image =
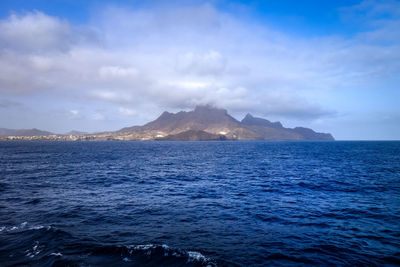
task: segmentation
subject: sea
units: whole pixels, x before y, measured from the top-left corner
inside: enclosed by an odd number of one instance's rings
[[[390,141],[279,142],[257,141],[200,141],[196,142],[162,141],[86,141],[68,142],[46,141],[0,141],[0,266],[323,266],[400,266],[400,142]]]

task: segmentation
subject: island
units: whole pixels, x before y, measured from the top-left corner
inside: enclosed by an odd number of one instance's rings
[[[119,130],[95,133],[86,133],[73,131],[68,134],[56,134],[49,132],[36,129],[26,130],[15,130],[0,128],[0,140],[63,140],[67,141],[88,140],[128,140],[191,141],[222,140],[270,140],[317,141],[333,141],[334,139],[330,133],[320,133],[308,128],[300,127],[290,128],[286,128],[279,122],[272,122],[263,118],[258,118],[248,114],[240,121],[229,115],[226,109],[217,108],[207,105],[202,106],[197,106],[193,111],[181,111],[176,113],[164,112],[155,120],[148,123],[142,126],[135,126],[123,128]]]

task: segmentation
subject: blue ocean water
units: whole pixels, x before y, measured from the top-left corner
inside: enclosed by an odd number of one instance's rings
[[[0,265],[59,266],[243,266],[347,265],[400,265],[400,142],[147,142],[44,142],[0,142]]]

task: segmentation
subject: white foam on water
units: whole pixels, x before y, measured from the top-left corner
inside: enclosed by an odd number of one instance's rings
[[[53,253],[49,254],[52,256],[56,256],[59,257],[64,256],[59,252],[55,252],[57,253]]]
[[[132,261],[128,258],[126,257],[122,259],[124,260],[122,261],[127,262],[128,262]]]
[[[187,252],[188,256],[188,262],[195,261],[200,261],[204,262],[208,260],[205,256],[198,252],[193,251],[189,251]]]
[[[0,232],[5,232],[16,231],[25,229],[32,230],[39,230],[45,228],[48,230],[52,229],[51,228],[51,226],[42,226],[42,225],[26,227],[30,224],[28,222],[24,222],[18,225],[12,226],[6,227],[8,226],[1,226],[0,228]]]
[[[153,251],[151,250],[162,247],[164,249],[164,253],[163,256],[166,257],[171,256],[179,258],[183,257],[187,257],[187,262],[201,262],[205,263],[210,261],[210,259],[209,259],[199,252],[193,251],[187,251],[187,252],[170,248],[170,247],[164,244],[163,245],[145,244],[143,245],[135,245],[125,246],[128,248],[128,252],[131,254],[136,250],[145,251],[146,255],[151,255]],[[214,264],[215,263],[208,265],[209,266],[217,266],[212,264]]]
[[[39,230],[44,228],[44,226],[40,225],[39,226],[35,226],[28,228],[31,230]]]
[[[38,255],[41,251],[41,248],[44,246],[39,246],[39,242],[37,241],[35,241],[32,249],[31,250],[27,250],[24,252],[27,252],[26,256],[32,258]]]
[[[135,250],[147,250],[152,248],[156,248],[157,246],[153,244],[146,244],[144,245],[136,245],[128,246],[128,248],[131,248]]]
[[[25,227],[27,224],[27,222],[24,222],[19,225],[15,226],[14,226],[9,229],[9,231],[19,230],[25,228]]]
[[[52,226],[48,226],[38,225],[36,226],[32,226],[27,229],[32,230],[38,230],[46,228],[46,230],[48,230],[52,229]]]

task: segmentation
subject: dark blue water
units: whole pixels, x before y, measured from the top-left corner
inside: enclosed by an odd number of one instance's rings
[[[73,266],[166,266],[284,265],[400,265],[400,142],[111,142],[0,142],[0,265]]]

